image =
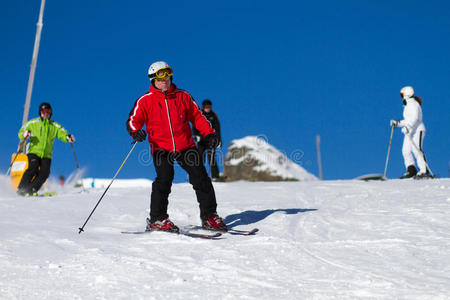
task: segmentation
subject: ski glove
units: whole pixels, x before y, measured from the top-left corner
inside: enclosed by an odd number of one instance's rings
[[[394,127],[398,127],[399,125],[399,121],[393,120],[390,121],[390,126],[392,127],[393,126]]]
[[[404,127],[401,129],[402,133],[406,135],[409,134],[410,131],[406,125],[405,127]]]
[[[68,134],[66,137],[66,138],[69,143],[73,143],[75,142],[75,138],[72,134]]]
[[[208,148],[211,149],[215,149],[220,143],[218,136],[214,133],[213,133],[206,135],[206,140],[208,144]]]
[[[132,137],[135,141],[140,142],[144,141],[146,138],[146,132],[144,130],[140,129],[141,130],[138,130],[132,133]]]
[[[22,135],[24,138],[24,139],[28,139],[26,138],[30,137],[30,132],[27,130],[25,130]]]

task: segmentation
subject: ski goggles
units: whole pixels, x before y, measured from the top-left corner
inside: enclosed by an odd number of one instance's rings
[[[173,75],[173,72],[171,68],[170,67],[166,67],[166,68],[159,69],[155,74],[155,79],[158,81],[164,81],[166,80]]]
[[[40,110],[40,113],[43,114],[51,114],[52,112],[52,110],[48,108],[44,108]]]

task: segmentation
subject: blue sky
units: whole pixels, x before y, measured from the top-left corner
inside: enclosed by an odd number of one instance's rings
[[[231,140],[250,135],[265,135],[271,144],[287,154],[300,150],[305,153],[299,163],[311,173],[318,174],[314,136],[321,134],[324,179],[347,179],[370,173],[383,173],[390,131],[389,120],[402,118],[402,106],[399,94],[401,87],[411,84],[424,100],[423,109],[427,132],[424,147],[431,170],[447,178],[450,158],[449,123],[450,107],[448,88],[450,81],[450,5],[447,1],[171,1],[46,1],[44,25],[29,118],[36,117],[38,104],[47,100],[54,107],[54,118],[76,136],[75,148],[81,166],[87,168],[87,176],[112,177],[131,147],[129,137],[125,129],[125,122],[135,100],[149,89],[147,67],[156,60],[166,60],[174,68],[174,82],[181,88],[188,90],[199,103],[210,97],[221,120],[225,149]],[[5,0],[0,2],[1,62],[0,75],[3,130],[0,141],[0,169],[6,171],[18,143],[17,132],[20,127],[39,10],[40,1],[19,1]],[[118,178],[155,178],[153,166],[146,166],[138,157],[145,158],[148,144],[140,143]],[[76,168],[70,146],[56,141],[51,176],[67,175]],[[404,171],[401,149],[402,134],[395,130],[387,177],[399,177]],[[177,181],[184,180],[184,172],[177,168]]]

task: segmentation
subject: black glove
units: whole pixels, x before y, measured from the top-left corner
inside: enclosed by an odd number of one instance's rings
[[[211,133],[206,136],[206,140],[208,144],[208,148],[210,149],[214,149],[218,146],[220,142],[218,137],[215,133]]]
[[[75,142],[75,138],[74,135],[70,134],[69,133],[66,137],[66,139],[69,143],[73,143]]]
[[[143,130],[141,129],[136,131],[131,134],[132,137],[135,141],[140,142],[144,141],[146,138],[146,132]]]

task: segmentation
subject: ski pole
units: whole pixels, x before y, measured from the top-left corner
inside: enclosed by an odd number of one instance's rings
[[[79,165],[77,159],[74,148],[73,143],[69,143],[71,144],[71,146],[73,153],[75,161],[77,168],[78,169],[79,169]]]
[[[211,179],[212,177],[212,165],[214,158],[214,154],[215,148],[211,148],[213,149],[210,149],[210,155],[211,155],[209,163],[209,175]]]
[[[409,139],[411,143],[417,152],[420,152],[422,155],[427,169],[430,173],[431,176],[434,177],[434,175],[429,166],[426,160],[426,159],[425,155],[423,151],[419,149],[411,137],[409,133],[406,133],[406,135]]]
[[[73,143],[71,143],[71,147],[73,152],[74,157],[78,172],[79,172],[80,168],[78,163],[77,156],[76,156],[74,148]],[[85,192],[85,189],[81,178],[81,181],[82,191]]]
[[[137,143],[137,141],[132,142],[133,146],[124,160],[119,168],[111,181],[100,198],[92,211],[86,220],[82,227],[79,228],[79,234],[84,231],[84,228],[87,223],[96,209],[99,204],[106,193],[112,184],[118,174],[122,168],[134,149]]]
[[[386,161],[385,166],[383,177],[384,178],[386,178],[386,176],[388,164],[390,152],[391,144],[393,136],[394,129],[394,125],[392,125],[392,127],[390,135],[389,143],[388,148]]]

